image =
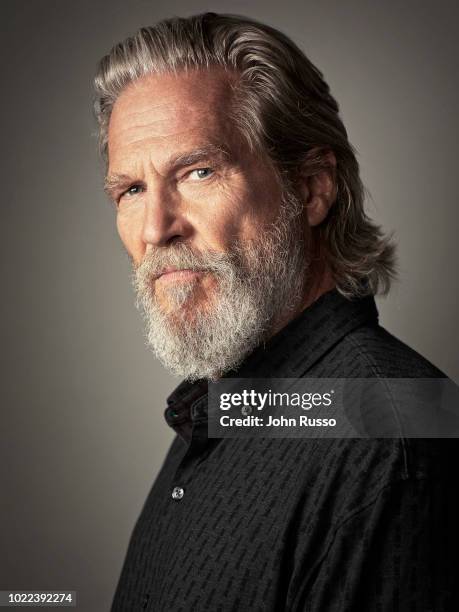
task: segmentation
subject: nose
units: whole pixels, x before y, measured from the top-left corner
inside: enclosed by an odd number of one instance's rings
[[[183,215],[181,207],[181,203],[177,195],[172,193],[166,188],[158,188],[147,190],[142,229],[142,240],[147,245],[151,245],[158,247],[166,246],[170,243],[178,239],[185,239],[193,232],[190,224]]]

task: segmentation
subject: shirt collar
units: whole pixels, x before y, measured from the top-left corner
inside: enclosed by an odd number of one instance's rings
[[[207,412],[204,408],[204,403],[207,408],[207,396],[208,384],[206,380],[199,380],[193,383],[184,380],[179,385],[167,398],[167,407],[164,414],[167,424],[175,430],[182,437],[187,440],[191,438],[192,428],[193,423],[200,417],[206,418]]]
[[[298,378],[303,376],[336,344],[346,335],[354,329],[368,322],[378,323],[378,313],[373,295],[361,298],[347,299],[335,289],[323,294],[314,302],[265,343],[261,345],[245,360],[236,373],[230,373],[231,377],[274,378]]]
[[[237,369],[227,373],[224,377],[237,378],[298,378],[304,376],[316,362],[349,332],[365,323],[378,323],[378,313],[374,299],[372,295],[361,298],[347,299],[335,289],[323,294],[314,302],[270,339],[257,347],[243,362]],[[191,438],[193,424],[207,420],[207,396],[208,386],[206,380],[199,380],[193,383],[184,381],[168,396],[165,414],[166,423],[187,441]]]

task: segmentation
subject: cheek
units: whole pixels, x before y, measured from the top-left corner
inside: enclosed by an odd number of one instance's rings
[[[221,235],[226,245],[230,247],[236,240],[244,244],[259,239],[269,225],[272,220],[268,211],[262,211],[251,205],[250,201],[246,201],[245,206],[240,210],[239,214],[232,216],[225,220],[224,226]]]
[[[204,252],[209,250],[214,251],[226,251],[233,241],[238,232],[240,221],[234,209],[234,203],[229,204],[224,200],[215,198],[210,206],[206,206],[201,202],[194,202],[187,212],[186,217],[188,227],[192,228],[192,234],[189,238],[188,243],[197,250]]]
[[[280,208],[281,197],[275,184],[271,185],[269,181],[265,180],[264,184],[260,181],[254,181],[253,184],[245,185],[234,204],[234,208],[235,214],[232,221],[232,231],[243,241],[249,241],[258,239],[271,224],[277,219]]]
[[[219,251],[226,251],[234,244],[235,240],[244,240],[251,237],[254,232],[253,227],[255,223],[255,211],[249,194],[234,187],[229,193],[225,190],[219,190],[211,206],[201,208],[199,218],[194,218],[194,224],[197,239],[204,242],[206,247]]]
[[[139,264],[144,254],[145,246],[141,239],[141,228],[142,230],[141,220],[132,215],[126,215],[122,213],[118,213],[116,221],[117,229],[120,238],[127,252],[133,259],[136,264]]]

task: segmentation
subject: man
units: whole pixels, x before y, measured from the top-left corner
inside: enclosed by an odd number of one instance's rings
[[[365,215],[358,166],[335,102],[321,74],[292,42],[276,30],[245,18],[210,13],[189,18],[165,20],[116,45],[100,62],[96,79],[96,106],[102,152],[107,162],[106,190],[116,206],[118,232],[133,264],[135,290],[146,320],[148,340],[160,360],[173,372],[185,379],[169,398],[165,418],[177,434],[135,527],[113,602],[113,610],[191,611],[244,610],[299,611],[454,610],[456,602],[453,579],[457,540],[454,514],[458,507],[455,491],[444,476],[456,449],[455,442],[415,440],[399,435],[384,439],[211,438],[208,434],[207,382],[232,378],[438,378],[443,374],[379,326],[373,294],[387,291],[394,274],[394,246]]]

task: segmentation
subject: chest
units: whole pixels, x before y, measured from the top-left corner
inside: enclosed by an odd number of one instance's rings
[[[323,540],[321,532],[328,524],[327,513],[320,512],[324,504],[323,477],[318,486],[314,444],[303,440],[246,440],[226,439],[211,447],[176,445],[163,467],[147,499],[134,531],[124,569],[137,584],[137,593],[144,593],[145,609],[158,610],[201,609],[230,610],[274,610],[286,600],[296,555],[302,558],[309,555],[312,567],[320,552]]]

